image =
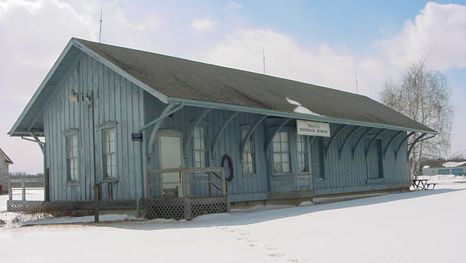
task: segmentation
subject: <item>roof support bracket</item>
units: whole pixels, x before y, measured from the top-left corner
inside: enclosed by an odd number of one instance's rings
[[[37,143],[45,157],[45,142],[42,142],[34,132],[29,132],[30,136],[34,139],[27,138],[23,136],[21,136],[22,139],[28,141],[32,142]]]
[[[153,124],[155,124],[150,134],[149,138],[148,149],[149,157],[153,157],[153,147],[157,134],[158,131],[165,120],[168,116],[180,110],[183,106],[182,104],[175,108],[175,104],[168,104],[162,112],[159,117],[147,124],[139,130],[142,131],[148,127]]]
[[[390,138],[383,151],[383,160],[385,160],[386,155],[390,146],[400,134],[404,133],[404,131],[399,131],[396,133]]]
[[[238,116],[240,112],[234,112],[223,124],[221,128],[215,137],[215,138],[213,141],[211,148],[211,155],[212,159],[215,159],[215,154],[217,146],[218,143],[221,136],[228,125]]]
[[[354,160],[355,153],[357,148],[361,142],[362,140],[368,132],[369,132],[374,128],[367,128],[360,136],[357,140],[355,145],[353,146],[352,151],[352,159]]]
[[[365,157],[367,158],[369,151],[371,147],[376,140],[379,136],[381,133],[385,131],[385,129],[381,129],[380,131],[375,134],[369,143],[369,144],[366,149],[365,152]]]
[[[411,136],[416,133],[414,132],[410,132],[409,134],[404,137],[398,145],[395,151],[395,160],[397,160],[397,158],[399,151],[401,148],[401,147],[406,140]]]
[[[291,118],[286,118],[274,131],[271,135],[269,139],[265,145],[266,145],[265,154],[266,152],[266,158],[269,159],[270,157],[270,153],[269,153],[272,143],[273,139],[278,132],[290,121],[293,119]]]
[[[344,124],[337,128],[337,129],[333,134],[331,138],[329,139],[325,148],[325,156],[327,156],[331,145],[332,143],[340,132],[344,129],[343,128],[347,126],[347,125],[344,125]]]
[[[178,105],[178,107],[174,108],[175,106],[175,104],[170,104],[166,106],[166,107],[159,117],[158,117],[142,127],[140,130],[140,132],[141,132],[149,127],[154,124],[165,118],[170,115],[178,111],[184,107],[184,105],[182,104]]]
[[[346,144],[349,140],[349,139],[355,132],[361,128],[361,126],[355,126],[350,131],[345,137],[339,149],[338,154],[340,160],[341,160],[341,156],[344,148]]]
[[[269,115],[264,115],[258,120],[257,121],[249,130],[244,138],[243,137],[241,142],[240,149],[240,153],[242,153],[244,149],[244,147],[249,138],[255,131],[258,127],[268,116]]]
[[[409,160],[409,156],[412,151],[414,148],[414,147],[416,144],[417,143],[425,136],[428,134],[426,133],[421,134],[419,137],[418,137],[415,139],[411,145],[408,150],[407,155],[408,160]]]
[[[192,139],[194,134],[195,129],[196,129],[205,117],[209,113],[214,109],[210,108],[205,108],[197,118],[191,128],[185,142],[185,148],[184,146],[185,151],[184,155],[186,159],[188,155],[188,147],[189,143]]]

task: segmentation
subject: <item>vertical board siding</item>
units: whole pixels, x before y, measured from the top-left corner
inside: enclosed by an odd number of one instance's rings
[[[142,90],[122,77],[87,55],[83,55],[74,63],[70,65],[70,69],[63,75],[57,85],[55,94],[50,100],[44,114],[47,159],[47,164],[50,174],[51,201],[63,201],[91,200],[93,196],[92,186],[94,185],[94,155],[97,181],[101,182],[103,178],[101,130],[102,126],[108,123],[114,123],[117,132],[117,180],[111,183],[113,187],[113,196],[107,196],[106,183],[103,184],[103,198],[122,199],[135,199],[141,197],[141,168],[140,143],[131,141],[131,132],[137,132],[142,126],[144,113],[141,109],[142,99]],[[79,155],[79,180],[76,184],[67,182],[66,167],[65,133],[71,129],[78,129]],[[73,91],[82,94],[94,94],[94,124],[95,139],[92,138],[92,122],[91,109],[85,100],[78,103],[68,100]],[[95,140],[95,152],[92,148]]]
[[[295,121],[291,121],[282,129],[288,131],[290,136],[291,164],[292,173],[288,175],[274,175],[272,171],[272,160],[266,159],[265,144],[271,138],[272,134],[283,119],[270,117],[259,126],[254,133],[256,146],[256,175],[242,175],[240,147],[241,141],[241,125],[254,125],[261,116],[256,114],[240,113],[226,128],[221,136],[213,157],[211,147],[214,139],[225,121],[231,116],[232,112],[221,110],[212,110],[199,125],[206,126],[208,154],[211,166],[219,166],[221,158],[225,153],[232,158],[234,165],[234,177],[229,186],[229,194],[236,196],[244,196],[246,201],[250,195],[271,192],[287,192],[303,190],[315,190],[315,195],[340,192],[365,191],[383,189],[392,185],[397,185],[409,183],[409,176],[406,155],[407,146],[403,144],[403,150],[395,161],[394,150],[403,137],[396,139],[391,145],[383,162],[384,176],[383,181],[374,184],[369,182],[369,178],[365,153],[369,139],[380,130],[374,129],[362,139],[356,150],[353,158],[352,151],[357,139],[363,134],[365,129],[360,129],[351,136],[343,149],[341,159],[338,153],[345,137],[354,126],[348,125],[334,138],[327,154],[323,158],[323,164],[319,164],[318,138],[314,138],[308,146],[311,175],[298,175],[296,152],[296,127]],[[185,107],[166,119],[160,129],[170,129],[180,131],[183,135],[187,154],[184,159],[184,166],[193,166],[192,142],[186,142],[186,138],[192,130],[193,123],[202,112],[203,108]],[[158,117],[166,106],[145,92],[144,99],[145,123]],[[191,190],[192,194],[206,194],[207,190],[206,183],[207,177],[200,175],[190,177],[192,181]],[[387,142],[397,131],[391,130],[384,130],[378,137],[382,142],[382,151],[384,150]],[[319,167],[323,167],[325,180],[316,180],[313,175],[319,173]],[[160,195],[158,183],[153,183],[152,190],[158,196]],[[158,156],[154,156],[151,162],[151,167],[157,167]],[[331,124],[331,129],[334,133],[341,125]],[[323,138],[324,148],[328,143],[330,138]],[[158,148],[156,140],[154,148]]]
[[[103,183],[103,199],[135,199],[142,196],[143,175],[146,167],[158,168],[158,138],[153,146],[148,145],[151,128],[144,131],[144,143],[131,141],[131,133],[136,132],[145,124],[157,118],[166,106],[155,98],[131,82],[87,55],[81,55],[63,75],[50,99],[44,113],[44,129],[46,140],[47,165],[50,174],[51,200],[93,200],[94,177],[101,183],[103,175],[101,129],[108,124],[114,125],[117,136],[117,180]],[[399,136],[390,146],[383,162],[383,179],[376,182],[370,181],[365,153],[369,140],[380,130],[374,129],[362,139],[353,156],[352,151],[357,139],[363,134],[364,129],[360,129],[351,136],[342,152],[341,159],[338,152],[345,137],[354,126],[347,125],[334,139],[320,164],[318,138],[313,138],[308,146],[311,175],[298,175],[296,148],[296,121],[291,121],[282,129],[289,132],[289,139],[291,154],[291,173],[287,175],[273,175],[271,155],[268,159],[264,148],[284,118],[270,117],[260,124],[252,135],[255,140],[256,174],[246,176],[242,172],[240,146],[241,142],[241,125],[253,126],[263,116],[250,113],[239,113],[229,124],[221,135],[214,154],[212,153],[213,140],[233,112],[222,110],[211,110],[199,124],[206,128],[206,147],[209,151],[207,156],[208,166],[220,166],[222,156],[226,154],[232,158],[234,167],[234,177],[229,186],[229,195],[242,196],[244,201],[255,194],[265,194],[269,192],[288,192],[304,190],[313,190],[316,195],[341,192],[364,191],[383,189],[387,187],[409,183],[408,165],[406,160],[407,142],[403,142],[402,149],[396,159],[394,154],[395,148],[401,141],[403,136]],[[186,141],[192,130],[194,123],[203,112],[203,108],[186,107],[166,118],[160,129],[171,129],[183,133],[184,166],[193,166],[192,141]],[[67,182],[66,167],[65,133],[71,129],[78,129],[79,153],[79,181],[75,183]],[[192,194],[204,195],[208,193],[207,175],[190,175]],[[78,103],[68,101],[73,90],[81,94],[94,94],[94,126],[95,138],[92,137],[92,120],[91,109],[85,100]],[[378,137],[382,142],[382,152],[388,141],[398,131],[384,130]],[[156,196],[160,196],[159,182],[155,179],[151,185],[152,193]],[[316,180],[315,175],[319,173],[320,166],[324,169],[324,180]],[[154,156],[142,159],[141,152],[154,152]],[[341,125],[331,124],[333,134]],[[323,138],[324,147],[328,146],[329,138]],[[109,195],[108,186],[113,187],[113,196]],[[147,147],[153,147],[153,151]]]

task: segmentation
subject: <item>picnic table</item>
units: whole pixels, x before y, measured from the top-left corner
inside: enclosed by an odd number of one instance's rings
[[[411,184],[415,191],[416,190],[426,190],[432,187],[432,189],[435,189],[435,185],[436,187],[437,183],[428,183],[429,179],[421,178],[416,178],[412,179],[412,184]]]

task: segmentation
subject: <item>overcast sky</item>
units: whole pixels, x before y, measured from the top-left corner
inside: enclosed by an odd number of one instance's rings
[[[262,72],[262,50],[265,50],[267,74],[313,83],[356,93],[356,71],[358,77],[360,93],[377,100],[383,84],[388,78],[398,80],[402,71],[412,63],[423,59],[431,69],[438,70],[446,75],[455,111],[451,152],[466,152],[466,37],[466,3],[462,1],[447,2],[405,1],[269,1],[66,1],[56,0],[18,1],[0,0],[0,146],[15,162],[10,171],[25,171],[33,173],[42,171],[42,155],[37,145],[17,138],[10,138],[7,133],[71,37],[98,40],[100,8],[103,8],[103,42],[258,72]]]

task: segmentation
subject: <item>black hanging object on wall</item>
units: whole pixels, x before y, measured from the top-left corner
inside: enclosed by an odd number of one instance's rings
[[[224,167],[226,160],[228,163],[228,172],[229,172],[228,176],[225,176],[225,180],[228,182],[231,182],[234,176],[234,171],[232,158],[226,154],[222,156],[221,163],[221,167]]]

